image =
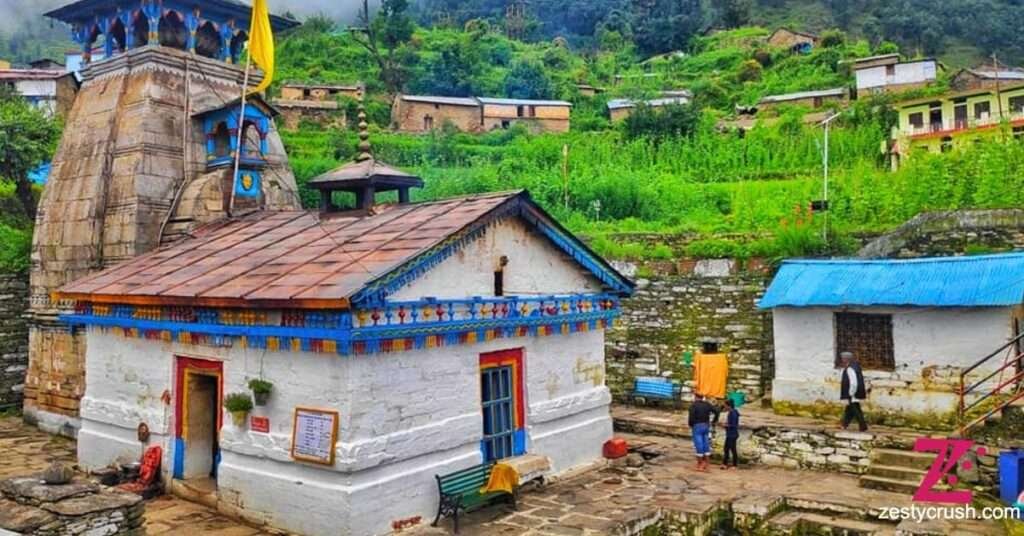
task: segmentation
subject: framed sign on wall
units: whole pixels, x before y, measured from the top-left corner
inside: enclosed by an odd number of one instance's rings
[[[335,451],[334,447],[337,439],[339,416],[337,411],[303,407],[296,407],[294,412],[291,457],[296,460],[326,465],[334,465]]]

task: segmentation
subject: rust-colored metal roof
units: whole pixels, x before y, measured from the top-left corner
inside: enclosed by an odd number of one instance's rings
[[[377,206],[372,214],[323,214],[303,211],[259,212],[205,226],[192,237],[68,284],[57,293],[61,298],[113,303],[142,304],[309,308],[347,308],[349,298],[369,283],[421,255],[448,238],[464,230],[505,203],[527,194],[520,192],[506,192],[419,203]]]

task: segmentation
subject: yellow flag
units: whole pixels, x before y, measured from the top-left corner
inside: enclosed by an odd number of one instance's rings
[[[274,73],[274,48],[273,35],[266,0],[254,0],[251,21],[248,43],[249,58],[264,72],[264,78],[252,92],[258,92],[267,88],[272,81]]]

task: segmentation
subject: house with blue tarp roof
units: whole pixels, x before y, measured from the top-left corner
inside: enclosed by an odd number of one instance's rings
[[[771,387],[774,405],[791,411],[840,405],[838,353],[849,350],[859,358],[870,393],[865,406],[867,413],[891,422],[916,416],[952,417],[958,408],[961,373],[1021,333],[1022,303],[1024,296],[1024,253],[900,260],[794,260],[784,262],[758,306],[772,311],[775,353],[775,376]],[[1015,344],[1005,350],[1006,358],[992,359],[970,372],[970,383],[980,378],[986,386],[995,386],[1022,370],[1018,362],[999,372],[1005,360],[1019,359],[1021,349]]]

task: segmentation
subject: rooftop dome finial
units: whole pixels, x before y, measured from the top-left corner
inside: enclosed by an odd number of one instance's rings
[[[361,98],[358,108],[358,131],[359,143],[358,147],[359,153],[356,158],[356,161],[361,162],[373,159],[372,148],[369,138],[368,124],[366,118],[365,107]]]

